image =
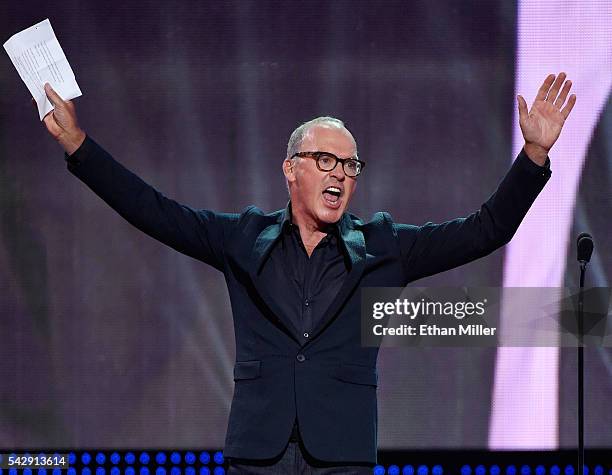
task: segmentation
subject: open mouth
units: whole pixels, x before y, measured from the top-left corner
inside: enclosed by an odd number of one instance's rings
[[[335,207],[339,204],[340,198],[342,194],[342,190],[338,187],[334,186],[328,186],[322,193],[323,197],[327,203]]]

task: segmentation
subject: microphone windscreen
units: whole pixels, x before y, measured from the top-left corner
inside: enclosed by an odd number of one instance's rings
[[[593,240],[590,234],[586,233],[581,233],[577,239],[577,260],[581,262],[589,262],[593,252],[594,246]]]

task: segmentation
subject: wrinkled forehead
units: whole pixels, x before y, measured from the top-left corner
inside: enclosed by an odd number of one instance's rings
[[[350,132],[345,128],[330,124],[319,124],[309,128],[304,135],[300,148],[301,151],[323,151],[330,152],[340,157],[347,157],[357,155],[357,146],[355,140]]]

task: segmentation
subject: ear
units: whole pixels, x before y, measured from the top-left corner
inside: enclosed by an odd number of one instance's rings
[[[285,159],[283,162],[283,166],[282,166],[285,177],[288,182],[291,182],[295,180],[295,170],[296,164],[294,160],[290,159]]]

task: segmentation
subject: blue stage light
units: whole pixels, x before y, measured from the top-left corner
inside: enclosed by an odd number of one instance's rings
[[[105,455],[103,453],[99,452],[98,454],[97,452],[95,459],[97,463],[97,464],[102,465],[105,463],[105,459],[106,459]]]
[[[482,465],[478,465],[475,469],[475,475],[486,475],[486,468]]]
[[[471,475],[472,471],[471,467],[469,465],[465,465],[461,467],[461,475]]]
[[[132,452],[128,452],[127,454],[126,452],[124,459],[127,464],[130,465],[134,464],[135,460],[135,456]]]
[[[500,475],[501,471],[500,467],[496,465],[492,465],[490,469],[490,475]]]
[[[23,475],[32,475],[32,470],[28,468],[27,468],[23,470]]]
[[[603,466],[599,465],[597,465],[594,469],[594,475],[604,475],[604,470]]]
[[[148,467],[141,467],[139,471],[140,475],[149,475],[150,473],[150,471]]]
[[[567,465],[564,471],[565,475],[574,475],[574,470],[573,466],[569,465]]]
[[[110,471],[110,475],[120,475],[120,469],[118,467],[114,466],[115,467],[112,467]]]
[[[10,469],[9,471],[9,475],[17,475],[17,470],[13,468],[14,469]]]
[[[53,468],[52,475],[62,475],[61,473],[61,469],[59,468],[55,468],[54,470]]]
[[[535,475],[546,475],[546,470],[544,466],[540,465],[536,467],[535,471]]]
[[[584,466],[583,469],[583,473],[584,475],[588,475],[589,474],[589,470],[588,466]]]
[[[84,452],[81,456],[81,461],[84,465],[88,465],[91,461],[91,456],[88,452]]]
[[[521,475],[531,475],[531,470],[530,466],[527,465],[523,465],[521,468]]]
[[[213,459],[215,463],[220,465],[224,463],[224,457],[222,452],[220,451],[216,451],[213,457]]]
[[[163,452],[158,452],[156,455],[155,459],[157,464],[163,465],[166,461],[166,454]]]
[[[417,471],[417,475],[428,475],[429,471],[428,466],[424,465],[422,465],[418,467]]]
[[[513,465],[511,465],[506,467],[506,475],[516,475],[517,471],[515,466]]]
[[[442,466],[438,465],[435,465],[432,470],[432,475],[443,475],[443,470]]]
[[[384,467],[380,465],[376,465],[373,470],[373,474],[376,475],[384,475],[385,473],[385,469]]]
[[[105,475],[105,469],[102,467],[97,467],[96,470],[96,475]]]
[[[69,465],[74,465],[76,461],[76,455],[74,452],[70,452],[68,455],[68,459]]]
[[[403,467],[402,474],[405,475],[414,475],[415,470],[414,469],[412,465],[407,465]]]
[[[69,468],[67,472],[67,475],[76,475],[76,470],[73,468]]]
[[[185,455],[185,462],[190,465],[194,464],[195,460],[196,462],[196,457],[194,453],[192,452],[187,452]]]
[[[549,475],[559,475],[561,474],[561,470],[559,466],[555,465],[553,465],[550,469],[549,473],[551,474]]]
[[[200,470],[199,474],[202,475],[210,475],[210,469],[207,467],[201,467]]]
[[[81,475],[91,475],[91,469],[87,467],[86,467],[81,470]]]
[[[166,469],[163,467],[158,467],[156,470],[156,475],[166,475]]]
[[[207,452],[201,452],[199,456],[199,459],[202,464],[206,464],[210,463],[211,457],[209,453]]]
[[[135,469],[132,467],[127,467],[124,472],[125,475],[135,475]]]
[[[185,475],[196,475],[195,467],[189,466],[185,468]]]
[[[37,473],[39,474],[37,475],[46,475],[46,469],[42,468],[40,468]]]
[[[148,453],[146,452],[141,452],[139,456],[139,459],[140,463],[145,465],[149,463],[150,459],[150,457]]]
[[[119,464],[121,459],[120,455],[116,452],[113,452],[110,457],[110,460],[113,465],[115,465]]]
[[[213,474],[216,475],[225,475],[225,469],[222,467],[216,467],[214,470]]]
[[[400,474],[400,470],[399,466],[395,465],[391,465],[387,470],[387,473],[390,475],[398,475]]]
[[[170,458],[171,463],[176,465],[180,464],[181,460],[181,457],[179,453],[175,451],[171,453]]]
[[[171,468],[170,474],[173,475],[180,475],[181,473],[181,471],[179,467],[174,466],[174,467]]]

